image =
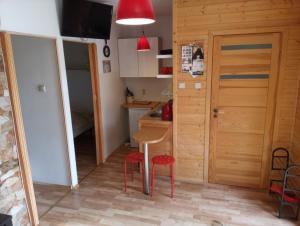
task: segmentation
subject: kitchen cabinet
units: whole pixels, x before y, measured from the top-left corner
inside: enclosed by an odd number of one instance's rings
[[[138,62],[138,56],[136,48],[137,44],[137,39],[119,39],[118,42],[119,61],[120,77],[138,77],[139,73]]]
[[[146,102],[138,101],[140,102],[126,103],[122,105],[122,106],[127,109],[128,109],[129,115],[129,122],[130,142],[130,146],[133,147],[138,147],[138,143],[133,139],[132,135],[138,131],[138,127],[139,119],[141,118],[148,112],[159,105],[159,102],[150,102],[144,101]]]
[[[156,56],[158,53],[158,37],[150,37],[148,38],[150,45],[151,49],[148,51],[137,51],[137,38],[125,39],[119,39],[118,42],[119,61],[120,69],[120,77],[156,77],[158,73],[159,69],[159,65]]]

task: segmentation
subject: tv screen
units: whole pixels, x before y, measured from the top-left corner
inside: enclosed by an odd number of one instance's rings
[[[112,19],[113,7],[105,4],[92,2],[85,0],[64,0],[63,9],[63,19],[62,30],[61,32],[63,36],[81,37],[86,38],[106,39],[110,39],[110,35]]]

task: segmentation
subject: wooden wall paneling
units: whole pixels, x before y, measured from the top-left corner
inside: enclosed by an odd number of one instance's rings
[[[204,147],[205,131],[206,97],[207,81],[206,71],[203,76],[201,76],[194,78],[188,73],[181,73],[181,46],[184,45],[194,43],[203,45],[205,58],[205,66],[207,61],[207,38],[203,38],[199,37],[199,40],[188,40],[175,42],[174,48],[176,52],[174,64],[177,67],[174,69],[176,80],[174,83],[174,98],[175,102],[174,109],[174,145],[176,154],[176,178],[187,181],[199,183],[204,181],[204,173],[205,145]],[[202,86],[201,90],[195,89],[195,82],[200,82]],[[178,89],[178,83],[181,83],[185,83],[186,89]]]
[[[292,131],[294,127],[298,90],[299,68],[299,56],[300,50],[299,15],[300,1],[268,0],[254,0],[252,1],[240,0],[173,0],[173,40],[175,54],[173,59],[174,71],[179,57],[177,49],[178,43],[184,43],[190,40],[208,40],[215,35],[238,34],[261,33],[272,33],[277,32],[282,34],[280,67],[278,91],[276,99],[276,108],[273,139],[273,147],[282,146],[291,147],[292,138],[294,137]],[[178,82],[181,76],[175,75],[173,79],[174,95],[174,112],[180,107],[177,103],[177,89]],[[209,93],[210,83],[209,79],[210,74],[207,67],[206,99],[207,103],[206,110],[209,106]],[[176,112],[174,116],[174,152],[177,153],[176,117]],[[210,114],[206,111],[205,125],[210,124],[208,119]],[[212,45],[209,45],[207,52],[212,51]],[[200,145],[209,146],[209,142]],[[260,70],[264,73],[264,67]],[[264,82],[260,86],[265,87]]]
[[[262,173],[260,185],[263,188],[267,188],[269,181],[269,170],[271,165],[270,163],[270,159],[272,146],[274,126],[274,120],[276,101],[275,103],[276,97],[278,80],[279,72],[279,63],[281,34],[277,33],[274,33],[272,39],[272,47],[271,66],[271,70],[270,72],[271,78],[269,78],[269,94],[267,102],[267,114],[266,112],[267,118],[265,124],[267,126],[264,138],[265,141],[264,146],[264,151],[262,159],[262,164],[266,168],[262,169]]]
[[[299,85],[298,92],[298,96],[296,114],[294,128],[293,132],[292,143],[292,148],[291,146],[292,154],[292,162],[297,163],[295,164],[300,164],[300,78],[299,78],[298,85]],[[300,62],[299,64],[299,77],[300,77]]]
[[[295,68],[288,66],[287,68],[288,50],[289,46],[293,45],[297,50],[297,43],[291,41],[290,32],[290,28],[286,28],[281,32],[282,36],[281,47],[281,55],[279,77],[278,82],[276,102],[275,120],[274,124],[273,143],[273,148],[280,146],[285,147],[289,149],[291,146],[291,136],[292,138],[291,129],[294,126],[295,110],[297,96],[296,92],[297,88],[297,77],[296,75],[294,79],[290,80],[292,74],[297,75],[297,70]],[[296,86],[290,88],[287,84],[287,81],[292,81]],[[285,72],[288,71],[288,73]]]
[[[292,150],[292,162],[299,164],[300,164],[300,94],[298,97],[297,112],[296,110],[295,124],[293,133]],[[300,88],[298,92],[299,94],[300,92]]]

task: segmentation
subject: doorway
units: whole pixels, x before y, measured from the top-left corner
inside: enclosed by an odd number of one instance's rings
[[[266,186],[266,182],[268,167],[268,159],[272,136],[275,102],[276,87],[278,72],[279,51],[280,43],[280,34],[276,33],[263,34],[236,35],[216,36],[214,37],[212,88],[211,127],[210,141],[211,147],[210,156],[209,181],[214,183],[250,187],[262,188]]]
[[[96,53],[96,46],[93,44],[89,44],[77,42],[63,41],[66,66],[69,96],[72,119],[72,125],[77,167],[77,171],[79,182],[86,177],[89,173],[93,171],[98,164],[103,161],[102,154],[102,148],[100,124],[100,115],[99,82]]]
[[[66,146],[64,119],[64,115],[62,109],[61,93],[59,79],[57,59],[56,44],[55,39],[35,37],[22,35],[11,35],[13,58],[15,64],[16,76],[21,107],[21,111],[24,127],[29,160],[38,212],[39,217],[45,215],[59,199],[65,195],[70,189],[70,170],[68,170],[68,156]]]

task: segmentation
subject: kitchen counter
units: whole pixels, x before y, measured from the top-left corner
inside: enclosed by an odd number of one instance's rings
[[[149,112],[139,120],[139,131],[133,134],[133,138],[139,143],[139,151],[144,153],[144,162],[145,194],[150,194],[150,172],[149,174],[150,169],[151,161],[154,156],[161,155],[173,155],[172,146],[173,146],[172,141],[172,122],[168,121],[164,121],[159,117],[150,117],[151,112],[154,112],[158,109],[153,109],[155,110]],[[170,167],[155,167],[155,175],[161,175],[166,176],[170,175]]]
[[[141,118],[139,120],[140,123],[150,123],[160,125],[164,125],[168,126],[172,125],[172,121],[165,121],[163,120],[159,117],[152,117],[150,116],[151,112],[148,113]]]
[[[150,111],[142,117],[139,119],[139,123],[150,123],[154,125],[161,125],[170,126],[172,125],[172,121],[166,121],[161,119],[161,117],[151,117],[150,114],[154,112],[159,108],[162,103],[162,105],[166,104],[162,102],[158,102],[158,104]]]
[[[145,143],[149,144],[153,144],[158,143],[164,140],[164,139],[167,135],[168,129],[167,127],[162,128],[153,126],[154,127],[144,127],[138,131],[138,132],[133,135],[133,138],[141,144],[145,144]]]
[[[148,141],[155,140],[155,142],[149,143],[149,165],[153,156],[160,155],[169,155],[173,156],[173,127],[172,121],[165,121],[158,117],[151,117],[150,114],[158,109],[159,105],[151,111],[150,111],[142,117],[140,118],[139,123],[139,133],[140,131],[139,138],[140,142],[139,143],[139,151],[143,153],[143,142]],[[170,174],[169,167],[156,167],[155,170],[155,175],[162,176],[169,176]]]
[[[125,103],[122,105],[123,107],[128,109],[137,108],[148,108],[153,109],[157,107],[160,103],[161,102],[153,101],[135,101],[132,103]]]

